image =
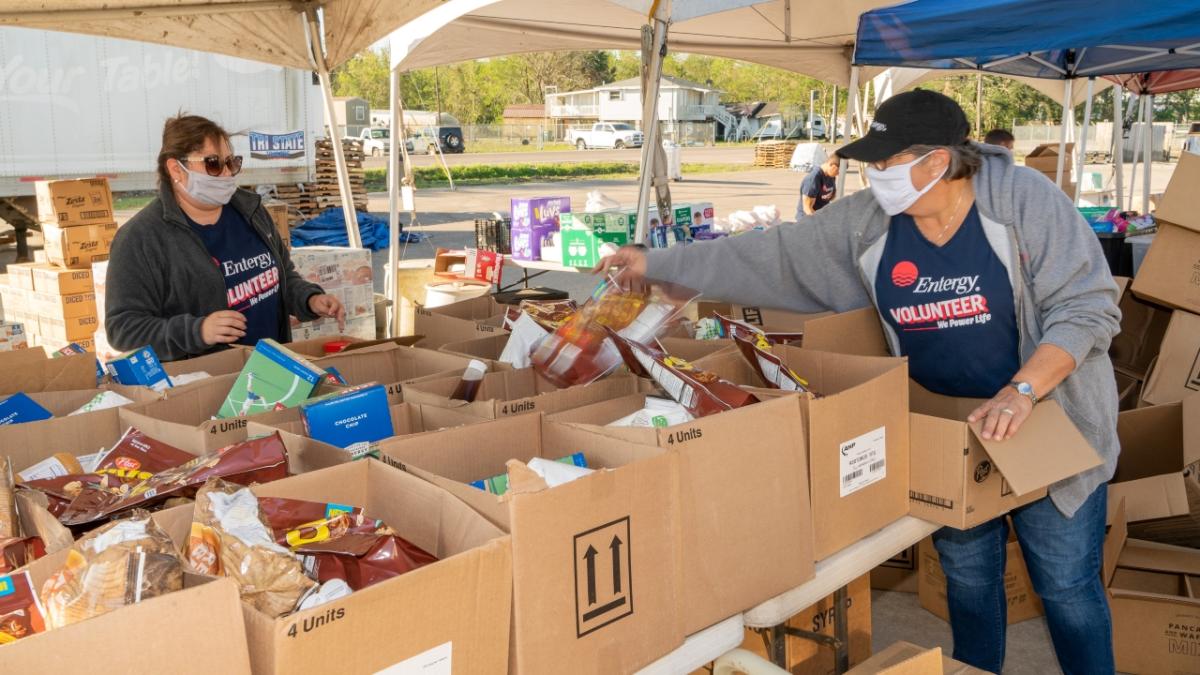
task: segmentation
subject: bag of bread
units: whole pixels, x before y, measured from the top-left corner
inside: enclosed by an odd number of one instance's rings
[[[68,625],[183,588],[183,570],[181,561],[168,534],[153,522],[148,512],[139,509],[132,512],[130,517],[113,521],[80,539],[69,551],[62,568],[50,576],[42,586],[40,595],[45,611],[47,627],[52,629]]]
[[[28,572],[22,572],[0,577],[0,646],[46,630],[44,617],[45,613],[40,599],[33,589],[31,580]]]
[[[186,548],[186,560],[194,570],[203,574],[227,576],[238,584],[242,600],[274,619],[293,611],[304,596],[318,585],[306,576],[301,561],[287,548],[277,543],[259,508],[258,498],[247,488],[227,483],[219,479],[210,479],[197,493],[192,525]]]

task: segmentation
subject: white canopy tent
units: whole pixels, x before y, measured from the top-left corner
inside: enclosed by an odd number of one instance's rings
[[[0,25],[87,34],[149,42],[244,58],[281,66],[317,71],[324,96],[350,245],[361,246],[339,127],[335,124],[329,71],[389,34],[392,30],[442,4],[441,0],[0,0]]]

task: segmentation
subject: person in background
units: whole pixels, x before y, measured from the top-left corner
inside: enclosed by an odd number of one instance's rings
[[[1054,399],[1104,460],[1100,466],[1050,485],[1048,495],[1009,513],[1035,590],[1041,598],[1059,664],[1067,675],[1114,673],[1111,614],[1100,575],[1107,509],[1107,485],[1118,461],[1117,394],[1108,348],[1119,327],[1118,292],[1097,238],[1069,198],[1039,172],[1014,164],[1010,153],[996,146],[969,142],[967,116],[954,100],[935,92],[918,90],[895,95],[879,105],[868,135],[838,150],[843,157],[865,163],[870,186],[796,223],[666,250],[621,249],[597,268],[619,267],[631,278],[678,283],[711,299],[805,313],[875,307],[892,354],[907,357],[910,378],[927,389],[946,396],[985,399],[970,415],[984,439],[1011,440],[1042,399]],[[932,535],[945,575],[955,658],[989,672],[1002,673],[1006,643],[1005,548],[1010,527],[1003,515],[967,530],[944,527]]]
[[[1000,146],[1006,148],[1011,152],[1014,148],[1015,138],[1012,133],[1004,129],[993,129],[986,134],[983,142],[987,144]]]
[[[165,122],[157,167],[160,194],[121,228],[113,242],[107,273],[105,330],[113,348],[124,351],[150,345],[164,362],[203,354],[233,343],[252,345],[267,337],[284,343],[291,340],[289,315],[304,321],[333,316],[343,327],[345,311],[338,299],[300,277],[258,194],[237,187],[236,176],[241,171],[242,157],[232,153],[228,132],[204,117],[182,114]]]
[[[841,156],[836,152],[828,156],[824,162],[810,171],[803,180],[801,186],[801,197],[796,216],[797,222],[806,216],[811,216],[831,202],[836,198],[837,187],[836,180],[839,172]]]

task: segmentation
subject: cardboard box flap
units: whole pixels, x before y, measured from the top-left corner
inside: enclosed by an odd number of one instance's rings
[[[831,352],[869,356],[891,356],[877,310],[870,306],[864,308],[809,320],[804,325],[804,336],[802,344],[805,348]]]
[[[1200,184],[1200,155],[1184,152],[1180,156],[1169,183],[1155,213],[1156,220],[1165,221],[1200,233],[1200,194],[1195,187]]]
[[[531,469],[523,461],[512,459],[505,464],[509,478],[509,492],[504,496],[534,493],[549,489],[548,485],[544,479]]]
[[[1110,507],[1108,516],[1109,528],[1103,544],[1102,572],[1105,586],[1108,587],[1112,580],[1123,548],[1124,548],[1128,533],[1124,499],[1118,499],[1114,505]]]
[[[1125,294],[1132,282],[1132,278],[1121,276],[1114,276],[1113,279],[1116,283],[1118,288],[1118,298],[1123,298]]]
[[[1017,495],[1022,495],[1102,464],[1102,460],[1066,415],[1057,401],[1048,400],[1038,404],[1014,437],[1004,441],[984,440],[980,435],[981,421],[971,425],[972,431]],[[1054,452],[1047,452],[1047,439],[1054,439]]]
[[[1197,549],[1135,539],[1127,539],[1117,562],[1117,566],[1121,568],[1195,576],[1200,576],[1200,553]]]
[[[1183,399],[1182,404],[1183,444],[1183,461],[1185,466],[1200,462],[1200,395],[1193,394]]]
[[[1197,448],[1190,447],[1185,436],[1186,425],[1195,423],[1188,420],[1182,402],[1141,408],[1119,413],[1117,430],[1122,451],[1113,477],[1109,484],[1110,507],[1117,499],[1124,499],[1128,520],[1134,522],[1189,514],[1187,490],[1183,473],[1185,467],[1194,461],[1188,455],[1197,453]],[[1194,407],[1196,402],[1188,401],[1188,407]],[[1195,416],[1200,411],[1190,411]]]
[[[941,675],[943,671],[943,659],[940,647],[927,649],[905,641],[899,641],[872,656],[847,672],[846,675]]]
[[[8,364],[4,371],[4,377],[0,379],[0,397],[20,392],[29,393],[46,391],[77,390],[93,388],[97,385],[95,356],[91,354],[81,354],[63,357],[27,360],[22,358],[19,363]]]
[[[914,413],[942,418],[961,422],[965,422],[970,413],[987,400],[946,396],[934,393],[918,384],[911,379],[909,383],[910,401],[910,410]]]

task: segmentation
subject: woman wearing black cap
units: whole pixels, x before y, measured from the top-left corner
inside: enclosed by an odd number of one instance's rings
[[[881,103],[865,137],[838,150],[840,155],[866,164],[871,188],[839,200],[799,223],[707,243],[662,250],[624,249],[601,264],[626,268],[632,276],[678,283],[716,299],[801,312],[846,311],[869,305],[877,307],[892,353],[908,357],[911,378],[937,394],[988,399],[971,414],[985,439],[1004,440],[1015,435],[1040,399],[1054,398],[1105,461],[1100,466],[1050,486],[1048,497],[1018,508],[1010,514],[1035,589],[1041,597],[1059,662],[1065,673],[1112,673],[1111,619],[1099,572],[1106,517],[1106,484],[1113,474],[1119,449],[1116,432],[1117,395],[1107,350],[1120,325],[1116,289],[1096,237],[1068,198],[1042,174],[1015,165],[1007,149],[969,142],[967,117],[953,99],[917,89]],[[946,576],[956,659],[999,674],[1004,658],[1007,605],[1003,580],[1008,523],[1001,517],[965,531],[945,527],[933,536]]]

